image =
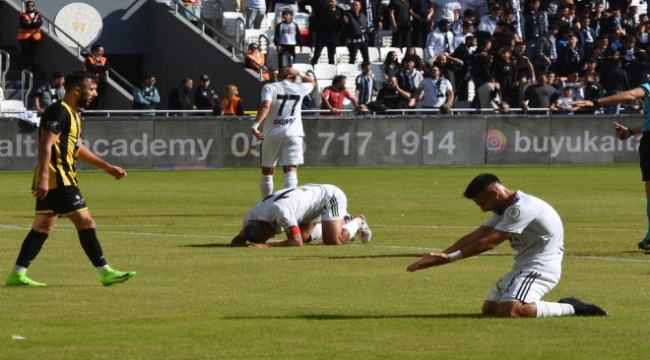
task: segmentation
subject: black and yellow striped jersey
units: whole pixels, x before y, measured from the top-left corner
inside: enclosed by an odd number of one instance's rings
[[[76,160],[79,154],[80,147],[81,121],[79,114],[63,101],[59,101],[46,109],[41,118],[40,127],[42,131],[49,131],[58,135],[58,139],[52,147],[51,157],[49,163],[49,189],[67,186],[78,186],[76,175]],[[33,186],[37,184],[39,171],[38,166],[35,171],[34,183]]]

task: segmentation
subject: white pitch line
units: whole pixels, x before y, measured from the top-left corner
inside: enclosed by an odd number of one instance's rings
[[[199,239],[203,238],[208,239],[231,239],[232,235],[203,235],[181,234],[157,233],[126,232],[120,231],[112,231],[101,231],[104,233],[116,234],[132,236],[152,236],[159,237],[182,238],[188,238]],[[620,262],[645,263],[650,263],[650,260],[623,258],[576,255],[565,255],[565,257],[571,258]],[[404,249],[433,252],[439,252],[444,249],[439,248],[422,247],[412,246],[388,245],[374,245],[377,243],[373,243],[372,248]],[[0,224],[0,229],[17,229],[26,230],[30,228],[29,226],[9,225]],[[502,255],[514,255],[514,253],[510,253],[491,251],[485,254]],[[70,232],[77,231],[73,228],[61,228],[60,231],[65,231]],[[366,246],[361,244],[351,244],[347,246]]]

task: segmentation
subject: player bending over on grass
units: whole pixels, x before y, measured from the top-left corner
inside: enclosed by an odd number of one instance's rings
[[[252,207],[244,217],[242,229],[238,235],[232,240],[231,246],[245,246],[248,242],[252,243],[249,247],[301,246],[322,235],[323,243],[327,245],[342,245],[354,239],[357,234],[365,244],[369,242],[372,234],[363,215],[358,215],[353,219],[344,224],[344,220],[347,215],[347,198],[343,191],[334,185],[322,184],[307,184],[296,188],[281,190],[267,197]],[[288,239],[278,242],[266,243],[270,238],[285,231]],[[317,224],[319,217],[321,222]]]
[[[108,266],[95,231],[95,223],[79,190],[75,171],[77,158],[85,162],[101,169],[118,180],[127,176],[126,171],[120,167],[112,165],[101,159],[83,144],[80,136],[82,122],[77,110],[81,108],[86,108],[97,95],[97,86],[94,75],[90,73],[78,72],[65,76],[65,95],[61,101],[53,104],[46,109],[41,118],[37,154],[38,163],[34,175],[32,196],[36,197],[35,216],[31,230],[23,241],[14,269],[4,283],[8,286],[45,286],[46,284],[31,280],[26,276],[27,269],[38,254],[60,215],[64,215],[71,220],[77,230],[80,243],[86,254],[99,273],[102,284],[106,286],[123,282],[134,276],[137,272],[124,272],[115,270]]]
[[[646,216],[648,220],[648,228],[643,240],[638,243],[638,248],[646,252],[650,252],[650,133],[650,98],[650,83],[645,82],[640,86],[630,90],[599,99],[595,98],[591,100],[580,100],[571,103],[583,107],[596,107],[616,105],[627,102],[643,99],[643,106],[644,120],[642,125],[629,127],[620,124],[615,121],[616,136],[621,140],[626,140],[636,134],[642,133],[639,149],[641,174],[645,185],[646,207]]]
[[[595,305],[587,304],[575,298],[564,298],[556,302],[541,301],[542,297],[557,285],[561,276],[561,266],[564,250],[562,221],[556,211],[547,203],[540,199],[522,192],[509,189],[502,185],[497,177],[491,174],[481,174],[472,180],[463,196],[474,201],[483,212],[491,211],[493,216],[481,226],[463,237],[441,253],[422,254],[420,260],[410,265],[406,270],[412,272],[434,266],[444,265],[458,260],[490,251],[507,239],[517,253],[512,270],[500,279],[490,291],[482,309],[483,315],[495,315],[501,317],[543,317],[577,315],[582,316],[607,316],[607,312]]]

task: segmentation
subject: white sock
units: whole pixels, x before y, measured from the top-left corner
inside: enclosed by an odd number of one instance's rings
[[[355,238],[357,232],[361,226],[361,219],[357,218],[350,220],[347,224],[343,224],[343,229],[345,229],[349,231],[350,235],[350,240]]]
[[[105,266],[100,266],[96,267],[97,271],[101,272],[102,271],[106,269],[107,269],[111,268],[107,265],[103,265]]]
[[[289,189],[296,188],[298,183],[298,181],[297,172],[290,171],[284,174],[284,188]]]
[[[568,304],[539,301],[536,302],[537,312],[537,317],[540,318],[548,317],[563,316],[574,315],[575,311],[572,305]]]
[[[261,175],[260,179],[259,186],[262,196],[262,198],[265,198],[271,194],[272,194],[273,190],[273,176],[271,175]]]
[[[322,227],[321,223],[318,223],[313,229],[311,235],[311,242],[313,242],[322,238]]]
[[[15,265],[14,267],[14,271],[27,271],[27,268],[23,267],[19,265]]]

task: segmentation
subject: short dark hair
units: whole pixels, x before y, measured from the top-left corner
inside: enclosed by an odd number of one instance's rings
[[[66,92],[71,92],[75,87],[83,85],[89,80],[92,80],[93,82],[97,82],[97,78],[96,78],[95,74],[89,72],[79,71],[78,71],[67,74],[65,77],[65,81],[64,86]]]
[[[104,46],[98,43],[96,43],[92,45],[90,49],[91,51],[92,52],[93,52]]]
[[[155,77],[156,75],[152,73],[145,73],[142,78],[143,81],[145,81]]]
[[[484,173],[477,176],[470,182],[465,191],[464,196],[469,199],[473,199],[486,189],[491,185],[496,183],[500,183],[500,181],[496,175],[491,174],[487,173]]]
[[[372,64],[368,61],[363,61],[360,66],[362,67],[360,68],[366,67],[371,65]]]
[[[476,17],[476,12],[474,10],[470,9],[466,9],[463,14],[463,17]]]
[[[346,79],[346,76],[342,75],[338,75],[334,77],[332,81],[332,85],[337,85],[341,83],[342,81]]]
[[[263,230],[266,222],[257,220],[250,222],[244,226],[243,231],[245,237],[249,242],[254,243],[263,243],[265,239],[264,238],[264,232]]]
[[[51,79],[58,79],[62,77],[65,77],[65,74],[63,72],[59,71],[54,71],[51,76]]]

